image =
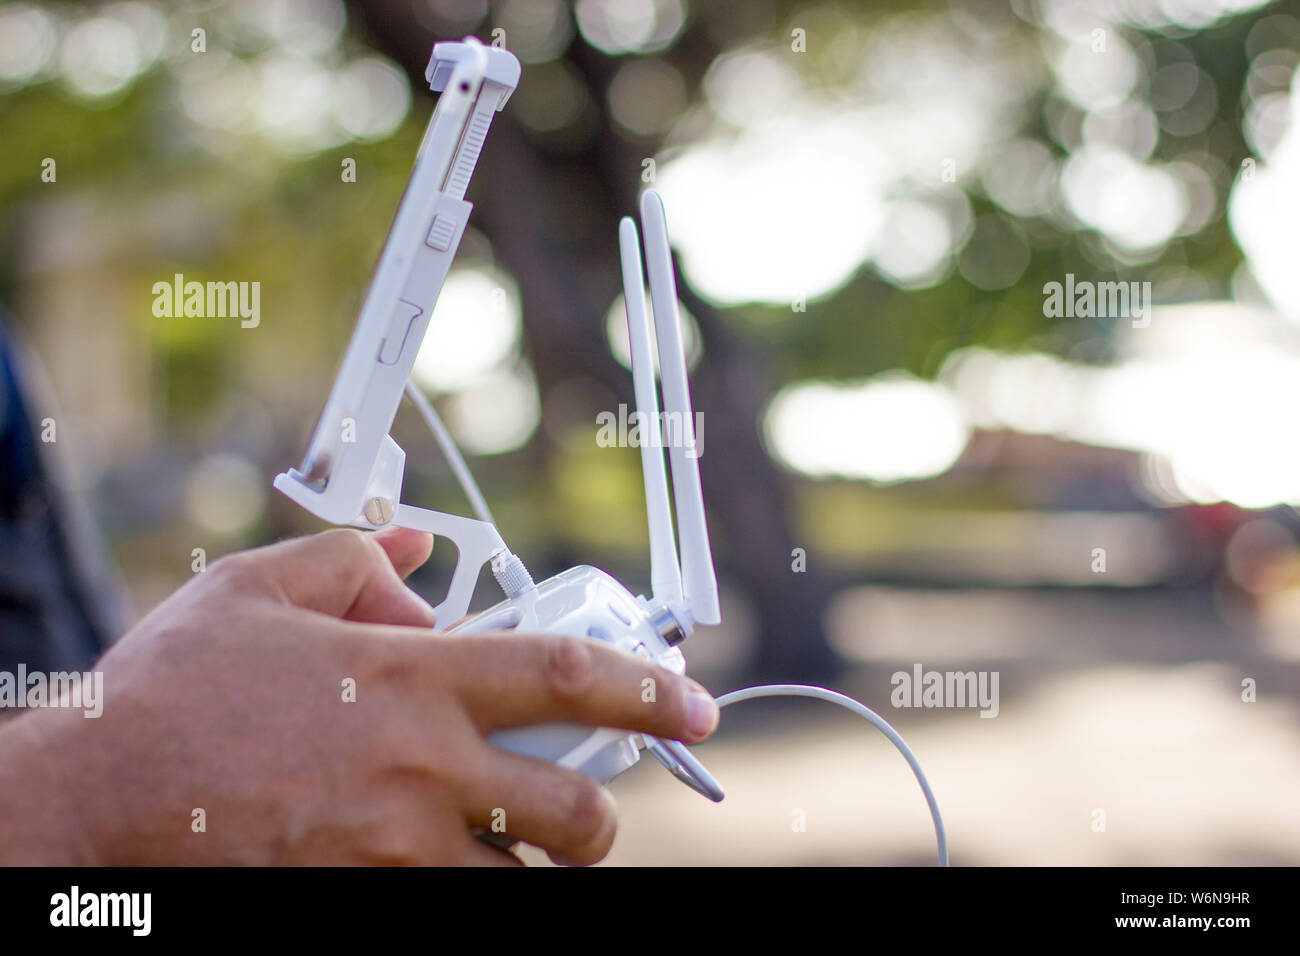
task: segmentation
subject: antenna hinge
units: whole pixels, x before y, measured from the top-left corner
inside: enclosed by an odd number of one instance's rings
[[[683,642],[689,633],[670,608],[662,604],[648,604],[649,620],[651,625],[660,636],[669,646],[674,647]]]

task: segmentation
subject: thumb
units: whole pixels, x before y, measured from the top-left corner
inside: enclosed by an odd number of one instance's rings
[[[433,609],[401,580],[426,559],[433,544],[430,535],[393,528],[377,534],[353,529],[338,529],[287,541],[247,553],[256,576],[267,584],[268,589],[290,604],[355,622],[432,628],[436,622]]]
[[[405,578],[429,559],[433,545],[433,536],[428,533],[391,525],[383,529],[375,532],[371,536],[385,551],[391,564],[400,577]]]

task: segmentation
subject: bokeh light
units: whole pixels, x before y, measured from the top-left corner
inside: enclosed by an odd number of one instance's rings
[[[411,374],[426,389],[437,392],[459,391],[480,384],[513,360],[519,343],[521,324],[518,288],[509,277],[490,267],[478,265],[454,268],[446,278]]]
[[[39,76],[50,61],[57,45],[57,30],[51,16],[40,8],[26,4],[11,4],[0,7],[0,82],[22,84]]]
[[[681,0],[577,0],[575,11],[579,30],[586,41],[596,48],[607,54],[650,53],[663,49],[671,44],[685,23],[685,9]]]
[[[81,21],[70,29],[62,44],[60,66],[64,82],[75,92],[90,98],[104,97],[117,92],[126,86],[145,65],[144,60],[135,32],[120,20],[109,17],[95,17]]]
[[[625,63],[618,70],[609,88],[609,106],[613,119],[623,129],[636,136],[648,137],[667,132],[686,106],[687,93],[684,81],[676,68],[664,61],[653,58],[642,58]]]
[[[628,323],[624,295],[620,293],[607,311],[605,321],[606,338],[611,353],[624,368],[632,370]],[[685,307],[678,304],[678,326],[689,369],[694,368],[702,356],[703,351],[696,319]],[[659,370],[658,341],[651,324],[651,352],[652,366],[657,374]],[[653,324],[653,300],[646,288],[647,317]]]
[[[785,387],[774,397],[764,417],[765,433],[774,456],[791,468],[809,476],[857,478],[884,483],[925,478],[942,473],[956,461],[970,437],[970,425],[959,402],[944,387],[901,375],[887,375],[862,383],[796,383]]]
[[[331,95],[333,119],[350,137],[362,140],[382,139],[391,135],[405,118],[410,105],[410,89],[405,75],[385,58],[363,57],[352,61],[334,76]]]
[[[504,454],[524,446],[537,429],[541,419],[541,404],[535,376],[526,364],[519,363],[506,368],[495,369],[446,399],[447,424],[458,442],[468,452],[479,455]]]
[[[554,60],[561,55],[573,37],[573,25],[567,6],[560,0],[505,0],[495,12],[495,23],[504,30],[510,50],[525,64],[545,63]]]
[[[1064,440],[1143,453],[1166,461],[1174,497],[1203,502],[1229,501],[1248,509],[1300,503],[1300,447],[1274,437],[1285,432],[1291,411],[1300,400],[1300,357],[1270,348],[1260,321],[1249,311],[1229,303],[1202,303],[1157,308],[1151,321],[1176,330],[1151,343],[1134,329],[1133,340],[1144,344],[1144,352],[1110,367],[1089,366],[1035,353],[1004,355],[980,347],[955,351],[945,363],[939,378],[950,386],[972,421],[980,427],[1052,435]]]

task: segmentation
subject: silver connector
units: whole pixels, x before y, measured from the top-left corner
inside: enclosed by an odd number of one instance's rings
[[[671,648],[686,640],[687,633],[675,615],[664,605],[654,605],[649,608],[649,621],[656,631]]]
[[[492,572],[498,584],[508,598],[513,598],[535,587],[533,579],[519,557],[506,549],[492,556],[490,563]]]

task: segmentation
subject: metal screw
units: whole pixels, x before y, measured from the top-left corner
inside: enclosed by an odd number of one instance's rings
[[[368,521],[375,525],[385,525],[393,518],[394,509],[392,502],[386,498],[376,497],[367,502],[364,512]]]

